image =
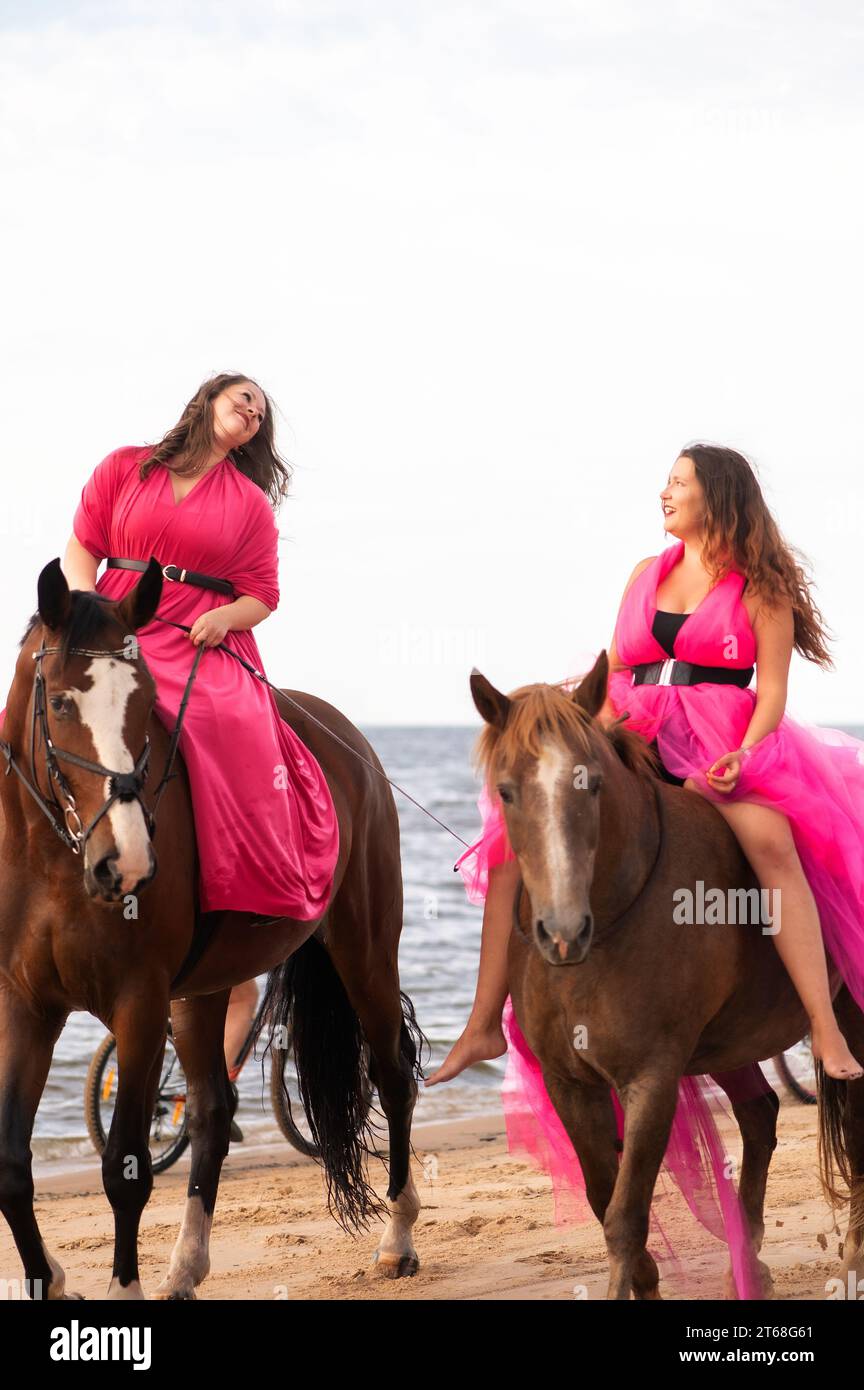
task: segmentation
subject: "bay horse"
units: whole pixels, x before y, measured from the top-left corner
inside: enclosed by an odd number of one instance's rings
[[[154,711],[156,686],[133,635],[155,617],[163,576],[155,559],[120,603],[69,588],[57,559],[38,576],[38,607],[23,637],[2,730],[8,762],[0,786],[0,1204],[19,1251],[30,1290],[47,1299],[67,1298],[64,1272],[43,1241],[35,1215],[30,1139],[56,1042],[70,1010],[88,1010],[116,1036],[119,1080],[114,1113],[102,1162],[103,1186],[114,1213],[115,1237],[108,1299],[142,1298],[137,1249],[140,1216],[153,1188],[148,1140],[170,1011],[176,1047],[186,1076],[191,1169],[181,1230],[156,1298],[190,1300],[209,1270],[209,1236],[234,1106],[222,1048],[230,987],[269,970],[266,1004],[270,1028],[290,1026],[302,1095],[326,1176],[330,1210],[346,1229],[365,1228],[373,1216],[387,1219],[374,1259],[377,1273],[393,1278],[414,1274],[419,1263],[410,1232],[421,1206],[410,1170],[410,1132],[424,1039],[398,979],[398,943],[403,920],[398,815],[379,761],[362,733],[325,701],[295,690],[275,695],[280,712],[319,761],[333,796],[341,836],[333,896],[324,917],[306,922],[283,918],[252,926],[253,913],[197,913],[195,840],[188,778],[180,756],[152,826],[144,792],[148,749],[156,770],[165,768],[170,738]],[[389,1133],[389,1181],[385,1204],[367,1181],[365,1162],[375,1143],[368,1114],[368,1080],[376,1086]],[[49,765],[41,733],[51,740]],[[228,707],[218,718],[241,717]]]
[[[657,1265],[646,1248],[651,1200],[675,1115],[680,1077],[708,1074],[727,1092],[744,1142],[738,1194],[744,1219],[748,1284],[760,1298],[770,1296],[771,1274],[758,1256],[764,1232],[764,1199],[779,1102],[758,1065],[804,1037],[808,1019],[773,942],[757,925],[679,925],[673,919],[673,895],[702,883],[725,891],[754,888],[758,883],[730,828],[715,807],[697,793],[662,781],[648,743],[620,722],[606,729],[595,717],[605,702],[609,663],[604,651],[576,689],[535,683],[504,695],[475,668],[469,680],[474,702],[484,722],[475,753],[489,786],[499,793],[509,838],[520,867],[507,965],[515,1017],[540,1066],[548,1095],[578,1156],[590,1205],[603,1229],[609,1259],[608,1299],[659,1299]],[[851,1201],[842,1272],[847,1289],[864,1275],[864,1080],[838,1082],[820,1074],[819,1174],[831,1205]],[[829,975],[837,1017],[853,1051],[864,1056],[864,1017],[829,958]],[[615,1089],[624,1113],[623,1149],[619,1140],[610,1087]]]

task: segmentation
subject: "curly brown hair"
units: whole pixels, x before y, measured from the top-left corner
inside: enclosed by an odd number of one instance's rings
[[[240,373],[222,373],[211,376],[203,383],[186,405],[178,422],[167,432],[140,466],[139,475],[143,481],[157,464],[165,465],[180,476],[192,476],[199,471],[202,463],[216,447],[213,429],[213,401],[226,387],[248,381],[261,390],[266,402],[264,417],[254,437],[246,444],[230,451],[229,455],[236,467],[264,491],[275,509],[287,494],[293,469],[278,454],[275,447],[273,422],[274,404],[267,394],[253,378]],[[176,466],[170,461],[182,453],[186,457],[183,466]]]
[[[767,505],[752,465],[742,454],[730,448],[696,442],[683,448],[678,456],[690,459],[705,497],[705,536],[701,558],[715,582],[732,568],[746,575],[748,588],[769,605],[788,599],[793,609],[795,649],[806,659],[826,668],[834,665],[827,647],[827,630],[821,613],[812,598],[806,558],[784,539]]]

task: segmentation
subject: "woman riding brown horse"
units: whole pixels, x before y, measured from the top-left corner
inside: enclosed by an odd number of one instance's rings
[[[204,914],[196,911],[200,887],[189,777],[180,754],[153,819],[146,780],[149,761],[158,782],[168,764],[171,735],[154,707],[163,696],[135,636],[155,620],[163,593],[163,564],[176,556],[152,559],[119,597],[70,589],[57,559],[38,578],[38,606],[22,641],[0,740],[10,775],[0,778],[0,980],[0,1207],[11,1228],[32,1288],[51,1299],[64,1297],[64,1273],[43,1243],[33,1208],[30,1136],[57,1039],[70,1010],[89,1010],[117,1039],[119,1090],[102,1164],[104,1187],[115,1213],[115,1255],[109,1298],[143,1298],[138,1276],[137,1237],[140,1216],[153,1188],[148,1141],[169,1012],[187,1082],[192,1161],[184,1221],[159,1298],[189,1299],[209,1268],[208,1239],[234,1104],[222,1046],[231,987],[269,970],[267,1016],[276,1041],[290,1031],[303,1096],[338,1220],[356,1227],[382,1211],[389,1219],[375,1256],[379,1273],[395,1276],[413,1273],[418,1264],[410,1233],[420,1206],[410,1173],[410,1131],[422,1037],[398,978],[397,946],[403,920],[397,813],[382,768],[365,738],[338,710],[313,696],[293,691],[266,695],[296,745],[322,773],[338,831],[338,859],[328,867],[325,906],[275,916],[266,926],[252,926],[273,885],[247,880],[262,898],[243,912],[230,904],[231,877],[202,885],[217,895]],[[367,1114],[366,1060],[388,1122],[390,1178],[385,1206],[364,1177],[371,1136]],[[254,864],[259,847],[248,823],[227,823],[222,846],[211,835],[212,863],[242,865],[241,838]],[[229,784],[257,772],[233,756],[231,745],[219,770]],[[202,652],[221,631],[218,614],[198,624]],[[215,646],[211,656],[257,690],[258,683]],[[291,874],[278,880],[279,893],[303,895],[305,885]],[[253,588],[267,568],[250,567],[243,588]],[[247,480],[231,484],[260,509]],[[187,747],[206,754],[206,713],[201,738]],[[269,840],[261,862],[273,859]]]

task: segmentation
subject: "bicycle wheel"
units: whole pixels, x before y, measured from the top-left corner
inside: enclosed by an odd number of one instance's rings
[[[294,1062],[292,1041],[289,1037],[287,1048],[271,1047],[271,1058],[270,1089],[273,1112],[280,1130],[289,1143],[300,1153],[317,1159],[320,1155],[319,1148],[312,1138],[311,1131],[300,1097],[298,1080]]]
[[[773,1059],[775,1068],[783,1084],[797,1100],[804,1104],[816,1104],[818,1099],[815,1075],[815,1069],[809,1035],[806,1035],[799,1043]]]
[[[186,1082],[169,1030],[151,1127],[149,1144],[153,1174],[162,1172],[176,1162],[189,1144],[186,1120]],[[97,1153],[104,1152],[114,1110],[118,1077],[115,1038],[109,1033],[102,1041],[92,1059],[85,1083],[85,1119],[89,1136]]]
[[[282,1134],[295,1149],[301,1153],[314,1158],[320,1157],[320,1151],[313,1138],[300,1096],[299,1085],[293,1054],[293,1041],[289,1034],[285,1049],[273,1046],[270,1079],[271,1101],[275,1118]],[[371,1106],[373,1089],[367,1079],[364,1093],[365,1115]]]

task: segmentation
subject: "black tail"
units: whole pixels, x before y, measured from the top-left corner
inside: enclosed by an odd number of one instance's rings
[[[403,1021],[401,1026],[400,1053],[403,1064],[406,1064],[415,1087],[424,1076],[423,1065],[423,1048],[427,1050],[427,1061],[431,1054],[431,1045],[419,1025],[412,1000],[404,991],[400,991],[402,1005]]]
[[[278,1026],[292,1042],[301,1100],[326,1175],[329,1211],[345,1230],[366,1228],[371,1218],[388,1212],[365,1177],[365,1157],[376,1151],[375,1128],[369,1118],[370,1083],[367,1052],[360,1023],[328,954],[312,936],[287,961],[269,973],[263,1004],[263,1030],[272,1036]],[[402,1051],[415,1078],[420,1074],[419,1051],[424,1041],[410,1000],[403,993]]]

